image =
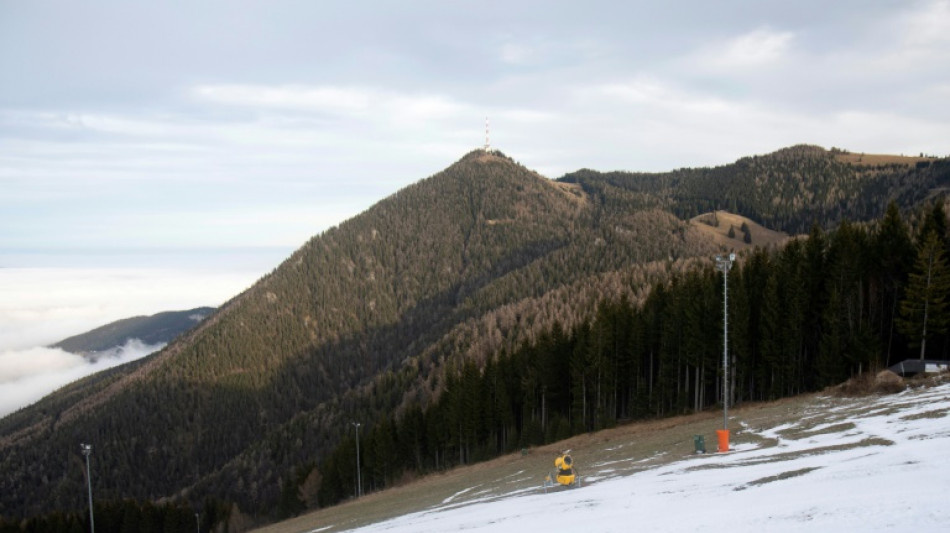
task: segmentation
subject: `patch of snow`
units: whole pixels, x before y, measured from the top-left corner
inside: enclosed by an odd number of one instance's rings
[[[820,399],[827,411],[811,410],[796,423],[755,430],[743,425],[743,433],[778,445],[740,442],[729,453],[692,456],[632,473],[608,477],[609,469],[586,478],[583,488],[543,491],[524,489],[454,505],[452,501],[477,487],[461,490],[436,507],[357,529],[361,532],[550,531],[583,531],[616,532],[635,530],[674,531],[727,530],[732,533],[799,532],[804,526],[814,531],[943,531],[950,520],[945,494],[950,476],[950,455],[945,451],[950,444],[950,384],[930,389],[907,391],[896,396],[851,400]],[[631,457],[628,461],[647,462]]]

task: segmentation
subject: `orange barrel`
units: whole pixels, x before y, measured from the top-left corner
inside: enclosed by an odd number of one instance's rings
[[[725,429],[723,430],[716,430],[718,441],[718,452],[725,452],[729,451],[729,430]]]

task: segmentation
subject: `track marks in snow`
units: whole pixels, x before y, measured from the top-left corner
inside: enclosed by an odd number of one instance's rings
[[[455,493],[442,501],[442,504],[449,504],[458,497],[467,493],[482,485],[477,485],[477,486],[464,489]]]

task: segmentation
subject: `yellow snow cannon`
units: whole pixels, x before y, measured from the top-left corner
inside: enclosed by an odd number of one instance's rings
[[[573,459],[570,454],[570,449],[559,454],[555,460],[555,470],[545,478],[544,488],[551,487],[556,483],[562,486],[569,487],[580,486],[580,476],[577,475],[574,466]]]

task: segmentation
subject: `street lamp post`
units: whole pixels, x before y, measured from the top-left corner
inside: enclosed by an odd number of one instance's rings
[[[93,533],[95,532],[92,494],[91,489],[91,479],[89,458],[92,450],[92,445],[81,443],[81,449],[86,461],[87,484],[88,492],[88,499],[90,519],[90,532]]]
[[[357,449],[356,458],[357,482],[357,497],[360,497],[362,494],[361,485],[360,462],[359,432],[359,429],[361,425],[359,422],[352,422],[352,424],[355,428],[356,436],[356,451]]]
[[[723,304],[724,312],[723,329],[724,333],[723,340],[723,407],[724,411],[723,426],[723,432],[720,437],[719,452],[728,451],[728,405],[729,401],[728,370],[728,273],[735,259],[735,254],[731,253],[727,256],[717,255],[715,259],[717,269],[723,272],[723,279],[724,295]]]

